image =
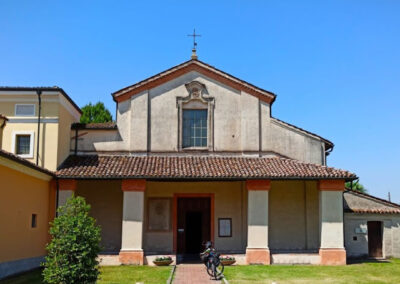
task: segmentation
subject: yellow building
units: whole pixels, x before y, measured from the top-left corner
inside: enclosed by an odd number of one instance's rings
[[[54,170],[68,157],[70,150],[70,127],[72,123],[79,121],[81,113],[80,109],[65,92],[62,88],[56,87],[0,87],[0,113],[8,118],[7,124],[3,129],[3,138],[0,142],[0,149],[13,153],[49,170]]]
[[[46,253],[45,246],[49,239],[49,222],[54,218],[56,193],[55,186],[55,182],[53,181],[54,173],[21,158],[13,154],[0,150],[0,181],[1,179],[0,191],[0,279],[16,273],[32,269],[38,267],[43,260]]]

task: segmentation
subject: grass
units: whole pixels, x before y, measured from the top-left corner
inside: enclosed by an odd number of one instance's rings
[[[387,262],[382,262],[353,264],[344,266],[322,266],[300,265],[292,266],[284,265],[262,266],[230,266],[225,268],[224,274],[230,284],[247,283],[275,283],[279,284],[284,283],[358,283],[400,283],[400,259],[392,259]]]
[[[101,273],[99,281],[96,283],[103,284],[125,284],[130,283],[142,282],[146,284],[165,283],[169,276],[172,267],[166,267],[132,266],[105,266],[100,269]],[[15,277],[0,281],[0,284],[42,284],[41,270],[36,270]]]

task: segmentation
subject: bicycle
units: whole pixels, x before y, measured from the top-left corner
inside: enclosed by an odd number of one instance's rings
[[[220,254],[216,252],[215,248],[212,245],[212,243],[213,242],[209,241],[202,245],[206,246],[205,247],[205,251],[200,254],[200,257],[206,267],[207,273],[216,280],[218,280],[220,276],[222,276],[224,269],[224,265],[221,263],[220,258]]]

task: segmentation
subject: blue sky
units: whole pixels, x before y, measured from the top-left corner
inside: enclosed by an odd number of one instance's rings
[[[335,149],[328,159],[328,165],[354,171],[371,194],[386,198],[389,190],[393,201],[400,202],[400,186],[397,179],[400,174],[400,146],[396,144],[400,139],[400,1],[375,0],[348,0],[344,1],[76,1],[0,1],[0,85],[23,86],[60,86],[81,106],[89,102],[103,101],[114,114],[115,108],[110,93],[189,59],[192,42],[186,35],[195,28],[202,36],[198,41],[199,59],[258,86],[274,92],[278,95],[272,110],[274,116],[321,135],[335,142]]]

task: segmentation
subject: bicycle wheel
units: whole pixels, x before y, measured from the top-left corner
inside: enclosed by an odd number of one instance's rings
[[[224,271],[224,265],[220,262],[218,266],[216,268],[218,275],[218,277],[222,275]]]
[[[218,277],[218,273],[216,265],[213,263],[212,263],[211,267],[213,275],[211,276],[214,277],[215,280],[219,280],[217,279]]]

